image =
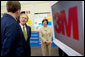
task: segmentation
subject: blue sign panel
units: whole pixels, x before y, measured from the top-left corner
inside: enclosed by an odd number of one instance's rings
[[[39,36],[39,32],[35,31],[32,31],[31,34],[30,43],[31,47],[41,47],[41,41]],[[52,41],[52,47],[56,47],[56,46]],[[53,42],[53,37],[52,40]]]

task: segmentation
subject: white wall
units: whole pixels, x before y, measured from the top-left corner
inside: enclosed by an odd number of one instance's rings
[[[33,23],[34,21],[33,20],[35,17],[34,13],[39,13],[46,12],[50,12],[51,8],[50,10],[50,1],[29,1],[31,2],[28,1],[24,2],[26,1],[21,2],[23,1],[20,1],[21,5],[21,11],[30,11],[30,14],[28,14],[30,20],[32,20],[32,24],[30,25],[32,28],[32,30],[34,30],[33,27]],[[6,4],[5,6],[6,2],[7,1],[3,1],[3,3],[1,0],[1,13],[6,13],[7,12],[6,9]]]

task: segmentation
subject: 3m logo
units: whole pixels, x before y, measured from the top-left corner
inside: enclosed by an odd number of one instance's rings
[[[78,26],[78,17],[77,13],[78,15],[77,10],[77,6],[73,7],[68,9],[68,20],[66,19],[66,15],[65,10],[63,10],[59,12],[55,12],[53,18],[55,19],[53,20],[57,22],[56,23],[54,26],[57,33],[62,33],[62,35],[65,35],[65,31],[66,33],[66,34],[70,39],[71,37],[71,30],[74,30],[73,31],[73,39],[78,40],[79,40],[79,33],[78,29],[79,31]],[[56,20],[56,19],[57,19],[58,20]],[[67,23],[67,21],[68,21],[68,22]],[[72,26],[72,29],[71,28]]]

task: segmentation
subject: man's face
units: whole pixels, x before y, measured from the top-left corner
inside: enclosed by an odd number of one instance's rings
[[[28,20],[26,15],[24,14],[23,13],[20,17],[20,23],[23,25],[25,25]]]
[[[20,15],[20,11],[19,9],[16,13],[16,18],[19,19]]]

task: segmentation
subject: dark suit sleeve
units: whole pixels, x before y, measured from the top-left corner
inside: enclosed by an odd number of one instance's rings
[[[6,26],[6,30],[5,30],[5,38],[4,38],[3,46],[2,46],[2,54],[1,54],[2,56],[9,56],[9,54],[11,54],[11,52],[13,52],[13,49],[15,50],[15,47],[17,42],[16,42],[16,38],[17,38],[16,36],[17,36],[17,29],[16,29],[16,25],[13,24],[11,24],[12,25]],[[12,51],[11,51],[12,50]]]
[[[31,27],[29,27],[30,31],[29,33],[29,37],[31,37]]]
[[[28,26],[29,32],[29,34],[28,39],[29,37],[28,49],[27,53],[29,53],[26,55],[31,56],[31,52],[30,43],[31,31],[31,27]]]
[[[31,36],[31,27],[29,26],[27,26],[28,32],[29,33],[28,38],[32,37]]]

